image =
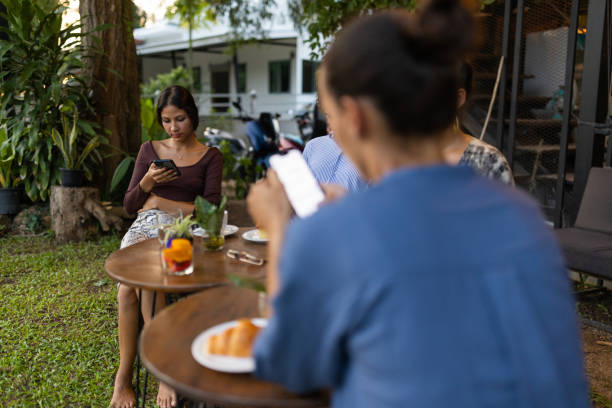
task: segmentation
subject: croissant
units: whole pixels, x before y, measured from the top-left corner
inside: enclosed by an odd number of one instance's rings
[[[249,319],[239,319],[237,325],[217,335],[212,335],[208,340],[207,345],[208,353],[236,357],[249,357],[251,354],[251,348],[260,328],[252,323]]]

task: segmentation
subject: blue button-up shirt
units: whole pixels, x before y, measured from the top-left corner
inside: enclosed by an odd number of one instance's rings
[[[303,154],[304,158],[312,171],[315,177],[319,183],[332,183],[340,185],[349,191],[357,191],[363,189],[366,185],[357,169],[343,153],[331,135],[316,138],[308,142],[305,147]]]
[[[287,230],[280,263],[280,290],[273,302],[274,314],[255,344],[256,376],[279,383],[296,392],[331,387],[334,407],[460,408],[589,407],[573,298],[563,259],[550,229],[544,224],[536,205],[524,194],[479,176],[467,167],[436,166],[396,171],[374,186],[322,208],[311,217],[294,221]]]

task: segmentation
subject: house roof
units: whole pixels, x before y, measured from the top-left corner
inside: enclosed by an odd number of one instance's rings
[[[173,51],[184,51],[188,50],[189,35],[188,30],[173,22],[165,21],[150,27],[138,28],[134,30],[134,36],[137,46],[137,55],[150,55]],[[227,25],[210,23],[207,27],[197,29],[192,32],[192,45],[193,49],[220,48],[225,47],[230,39],[230,30]],[[298,33],[289,22],[276,22],[271,28],[267,28],[265,42],[277,43],[277,45],[295,45]]]

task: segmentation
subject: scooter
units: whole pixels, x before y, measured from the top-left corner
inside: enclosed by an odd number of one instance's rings
[[[243,140],[236,137],[229,132],[210,127],[206,127],[203,133],[208,145],[219,148],[223,142],[227,142],[230,150],[233,155],[238,158],[246,157],[252,154],[253,147],[247,145]]]
[[[301,137],[304,142],[306,142],[312,139],[328,134],[327,129],[327,122],[325,116],[320,111],[317,104],[309,103],[301,110],[299,110],[293,114],[293,117],[296,122]]]
[[[245,128],[247,136],[253,148],[253,158],[257,164],[261,165],[265,168],[269,168],[269,157],[274,154],[283,153],[295,149],[303,151],[304,147],[304,143],[301,137],[287,133],[280,133],[279,115],[265,112],[261,113],[257,120],[245,114],[241,106],[240,99],[232,104],[239,111],[239,117],[246,123]]]

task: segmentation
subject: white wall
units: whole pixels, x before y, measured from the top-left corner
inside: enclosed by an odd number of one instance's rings
[[[238,63],[246,63],[246,86],[247,94],[241,95],[245,111],[250,114],[257,115],[262,111],[279,113],[286,117],[289,110],[296,110],[317,99],[314,93],[302,94],[302,59],[310,60],[310,50],[298,41],[297,47],[290,47],[265,44],[254,44],[241,47],[238,52]],[[200,113],[204,115],[210,113],[211,65],[229,64],[230,69],[230,91],[233,95],[232,100],[235,99],[235,78],[233,70],[232,59],[231,55],[194,52],[193,57],[193,67],[200,67],[201,75],[202,93],[197,95],[199,103]],[[269,61],[290,60],[290,89],[288,93],[269,93]],[[160,59],[143,57],[143,80],[147,81],[156,74],[169,72],[172,68],[172,61],[168,59]],[[181,57],[187,53],[177,53],[177,64],[184,62]],[[257,97],[253,101],[249,94],[253,89],[256,93]],[[275,40],[289,43],[293,40]]]

